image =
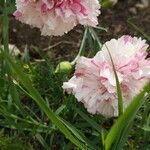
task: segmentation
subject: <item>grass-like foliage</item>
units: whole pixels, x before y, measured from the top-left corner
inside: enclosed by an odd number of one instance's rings
[[[24,54],[21,59],[11,55],[9,48],[9,36],[8,32],[9,28],[9,19],[8,15],[14,11],[14,1],[8,0],[7,1],[1,0],[0,3],[0,60],[0,150],[26,150],[30,149],[32,150],[37,149],[53,150],[57,149],[66,150],[78,149],[87,150],[110,150],[133,149],[150,149],[150,113],[150,83],[146,84],[139,94],[135,96],[129,106],[123,111],[123,101],[121,89],[113,60],[111,56],[111,52],[108,48],[108,51],[116,81],[116,88],[118,99],[118,107],[119,117],[111,118],[106,118],[100,115],[92,115],[87,112],[81,103],[78,103],[74,96],[65,93],[62,88],[62,84],[70,77],[71,73],[55,73],[55,62],[49,60],[49,57],[46,52],[40,51],[39,54],[44,61],[38,62],[34,61],[30,61],[28,54]],[[86,27],[81,42],[79,52],[75,58],[70,64],[73,66],[81,55],[94,56],[100,49],[101,51],[102,44],[96,32],[100,30],[107,31],[106,29],[101,27],[96,29],[90,27]],[[84,51],[86,47],[93,50],[88,53]]]

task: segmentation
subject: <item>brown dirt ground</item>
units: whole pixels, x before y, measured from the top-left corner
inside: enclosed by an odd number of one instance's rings
[[[39,30],[35,28],[32,28],[15,20],[13,16],[10,16],[10,43],[14,44],[22,51],[25,47],[25,45],[27,45],[30,52],[31,57],[38,58],[38,55],[35,49],[43,49],[48,47],[52,47],[53,51],[49,53],[54,56],[51,56],[57,60],[64,58],[63,59],[71,58],[69,57],[76,54],[74,53],[77,53],[80,43],[81,39],[82,39],[83,27],[79,26],[75,27],[74,30],[73,30],[61,37],[47,37],[41,36]],[[127,21],[130,18],[134,18],[134,23],[139,27],[146,33],[150,35],[150,27],[149,29],[150,21],[150,7],[140,10],[135,7],[136,2],[138,1],[134,0],[130,3],[124,0],[120,0],[116,6],[111,9],[101,9],[101,15],[99,16],[99,20],[100,26],[108,28],[108,32],[100,32],[99,35],[101,41],[106,42],[104,41],[109,40],[112,38],[116,38],[124,34],[138,35],[140,34],[135,31],[135,29],[128,24]]]

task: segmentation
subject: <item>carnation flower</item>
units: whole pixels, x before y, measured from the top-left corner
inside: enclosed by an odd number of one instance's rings
[[[89,113],[94,114],[101,114],[107,117],[118,116],[118,104],[116,88],[116,82],[113,70],[112,65],[108,51],[109,48],[115,67],[119,80],[120,85],[123,93],[123,102],[124,110],[128,106],[134,96],[142,89],[145,84],[150,78],[150,58],[146,58],[148,54],[146,51],[148,47],[145,40],[143,40],[140,38],[128,36],[125,35],[118,39],[113,39],[107,42],[102,46],[102,50],[98,52],[94,58],[80,57],[76,65],[75,75],[67,82],[64,82],[63,89],[70,93],[73,93],[79,102],[82,102]]]
[[[62,35],[66,33],[72,29],[72,28],[78,24],[81,24],[87,26],[96,26],[98,23],[97,17],[100,13],[100,5],[98,0],[16,0],[16,5],[17,9],[15,13],[14,14],[16,18],[17,19],[24,23],[28,24],[34,27],[40,28],[42,35]]]

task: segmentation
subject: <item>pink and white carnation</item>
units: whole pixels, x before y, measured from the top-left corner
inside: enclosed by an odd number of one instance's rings
[[[34,27],[40,28],[42,35],[55,35],[55,36],[64,34],[71,30],[75,25],[80,24],[87,26],[91,26],[95,27],[98,23],[98,19],[97,18],[100,13],[100,5],[98,0],[16,0],[16,5],[17,9],[15,13],[14,14],[16,18],[17,19],[24,23],[28,24]]]
[[[79,102],[82,102],[89,113],[94,114],[101,114],[107,117],[118,116],[118,104],[116,88],[116,82],[113,70],[112,65],[108,51],[109,50],[111,54],[119,80],[123,94],[124,110],[128,105],[134,96],[142,89],[146,82],[150,81],[150,58],[146,58],[148,54],[146,51],[148,47],[145,40],[140,39],[142,38],[133,37],[126,35],[118,39],[113,39],[107,42],[102,46],[102,50],[98,52],[94,58],[80,57],[76,65],[75,75],[67,82],[64,82],[63,89],[70,93],[73,93]]]

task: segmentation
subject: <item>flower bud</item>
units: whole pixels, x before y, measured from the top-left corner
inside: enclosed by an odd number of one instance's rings
[[[118,1],[119,0],[102,0],[102,7],[106,8],[110,8],[115,5]]]
[[[67,61],[62,61],[64,62],[60,62],[57,66],[55,72],[56,73],[69,74],[71,72],[72,68],[72,64],[71,63]]]

